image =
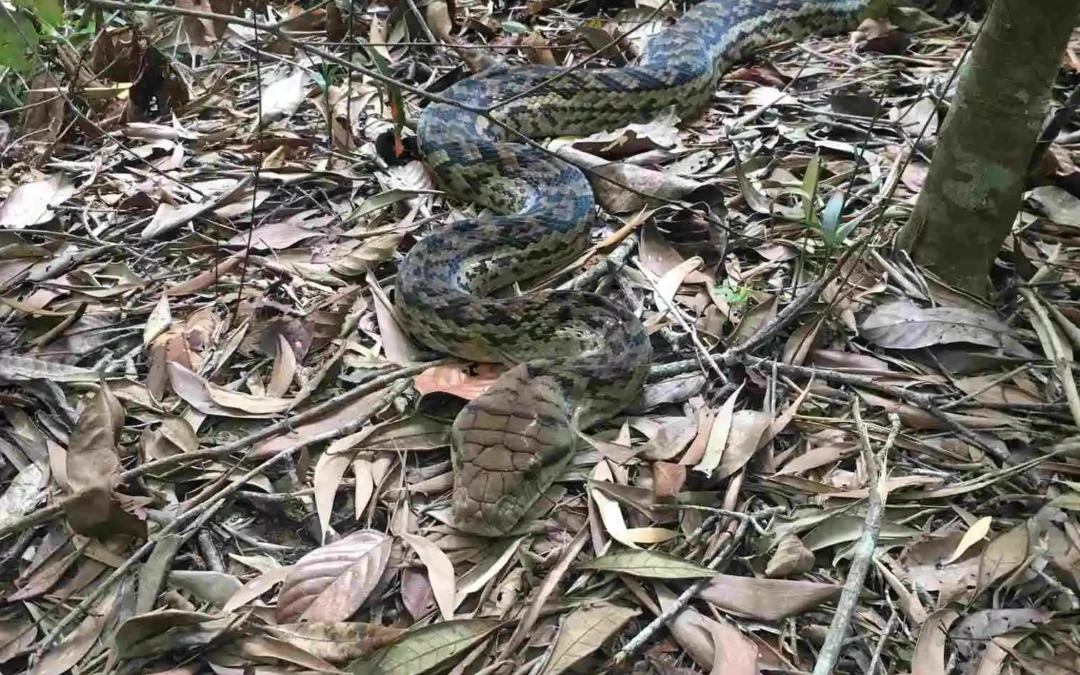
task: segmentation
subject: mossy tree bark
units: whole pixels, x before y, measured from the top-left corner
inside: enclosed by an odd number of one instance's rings
[[[928,175],[911,216],[897,237],[897,245],[909,251],[913,260],[952,284],[979,295],[988,291],[988,274],[995,257],[1012,226],[1021,204],[1025,173],[1047,111],[1052,85],[1058,72],[1066,44],[1080,12],[1080,0],[994,0],[959,81],[956,96],[940,132]]]

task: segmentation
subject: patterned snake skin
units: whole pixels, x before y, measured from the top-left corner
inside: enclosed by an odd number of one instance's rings
[[[671,105],[682,120],[701,112],[722,73],[751,49],[788,32],[842,28],[850,24],[868,0],[706,0],[684,15],[679,22],[650,40],[638,66],[616,69],[564,69],[533,66],[496,69],[456,83],[443,96],[474,110],[489,110],[506,128],[462,107],[441,103],[429,104],[420,117],[417,133],[422,156],[446,192],[485,207],[498,215],[460,221],[422,239],[409,251],[398,272],[395,298],[406,331],[428,346],[473,361],[517,364],[459,413],[451,432],[454,478],[452,514],[459,529],[486,537],[506,535],[566,467],[577,445],[577,432],[619,412],[638,395],[650,364],[651,346],[642,324],[632,312],[594,293],[550,291],[520,296],[492,293],[572,262],[588,247],[595,195],[582,170],[520,141],[507,128],[530,138],[589,133],[653,119]],[[560,72],[565,75],[534,90]]]

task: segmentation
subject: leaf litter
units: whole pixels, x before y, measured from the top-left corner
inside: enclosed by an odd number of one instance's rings
[[[450,423],[461,406],[495,380],[501,368],[439,358],[400,331],[391,300],[400,255],[428,231],[474,211],[440,194],[421,164],[392,157],[406,151],[423,90],[437,91],[481,63],[627,63],[676,10],[665,5],[533,2],[486,11],[471,3],[391,3],[360,12],[349,5],[258,4],[259,31],[246,3],[176,4],[182,14],[114,12],[65,39],[12,115],[0,179],[0,401],[0,618],[0,668],[3,672],[720,673],[812,671],[853,564],[870,559],[838,668],[846,672],[1072,672],[1080,563],[1078,397],[1072,353],[1080,344],[1080,315],[1073,302],[1080,216],[1076,128],[1064,127],[1035,167],[1017,228],[1006,243],[995,306],[974,300],[885,255],[886,232],[902,224],[921,187],[950,91],[937,100],[976,26],[968,17],[896,10],[844,36],[811,36],[762,51],[728,73],[700,120],[662,119],[547,145],[589,167],[602,204],[594,248],[576,264],[539,282],[615,295],[641,311],[658,356],[649,384],[626,414],[585,433],[570,467],[510,538],[487,541],[455,530],[448,516]],[[869,549],[859,546],[876,508],[882,524]]]

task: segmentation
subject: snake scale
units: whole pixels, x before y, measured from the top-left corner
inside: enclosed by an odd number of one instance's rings
[[[638,396],[651,362],[651,347],[645,328],[633,312],[597,294],[573,291],[546,291],[516,296],[495,292],[573,262],[589,245],[595,194],[582,170],[516,138],[513,131],[530,138],[585,134],[654,119],[671,106],[684,121],[703,110],[724,71],[752,49],[785,34],[847,27],[868,0],[703,0],[674,24],[650,39],[638,64],[632,67],[567,69],[538,66],[500,67],[458,82],[442,94],[451,103],[435,102],[423,109],[416,131],[422,158],[446,193],[487,208],[489,215],[458,221],[419,240],[406,255],[397,274],[395,301],[404,329],[426,346],[470,360],[511,365],[484,393],[461,409],[450,432],[454,478],[451,513],[458,529],[483,536],[506,535],[567,466],[577,446],[578,432],[621,411]]]

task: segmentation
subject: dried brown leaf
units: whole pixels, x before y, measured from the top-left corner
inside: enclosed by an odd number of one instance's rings
[[[600,647],[629,621],[640,614],[640,610],[607,603],[598,603],[593,605],[578,608],[569,614],[562,622],[550,655],[541,673],[545,675],[559,675]]]
[[[401,533],[401,538],[413,548],[427,569],[429,582],[444,621],[453,620],[455,606],[454,602],[456,593],[454,568],[452,562],[439,547],[424,537],[409,533]]]
[[[697,594],[725,611],[763,621],[776,621],[808,611],[824,603],[834,601],[842,591],[842,586],[815,582],[758,578],[716,574]]]
[[[368,655],[390,644],[404,633],[404,629],[376,624],[351,622],[305,622],[279,625],[267,625],[262,629],[268,634],[329,662],[336,664]]]
[[[358,530],[339,540],[309,552],[294,564],[286,578],[278,598],[276,616],[279,623],[298,621],[334,622],[347,620],[367,599],[380,581],[390,556],[392,540],[383,533],[373,530]]]
[[[949,628],[959,615],[956,611],[949,609],[943,609],[932,613],[922,625],[912,661],[912,675],[945,675],[947,671],[945,661],[945,649]]]

